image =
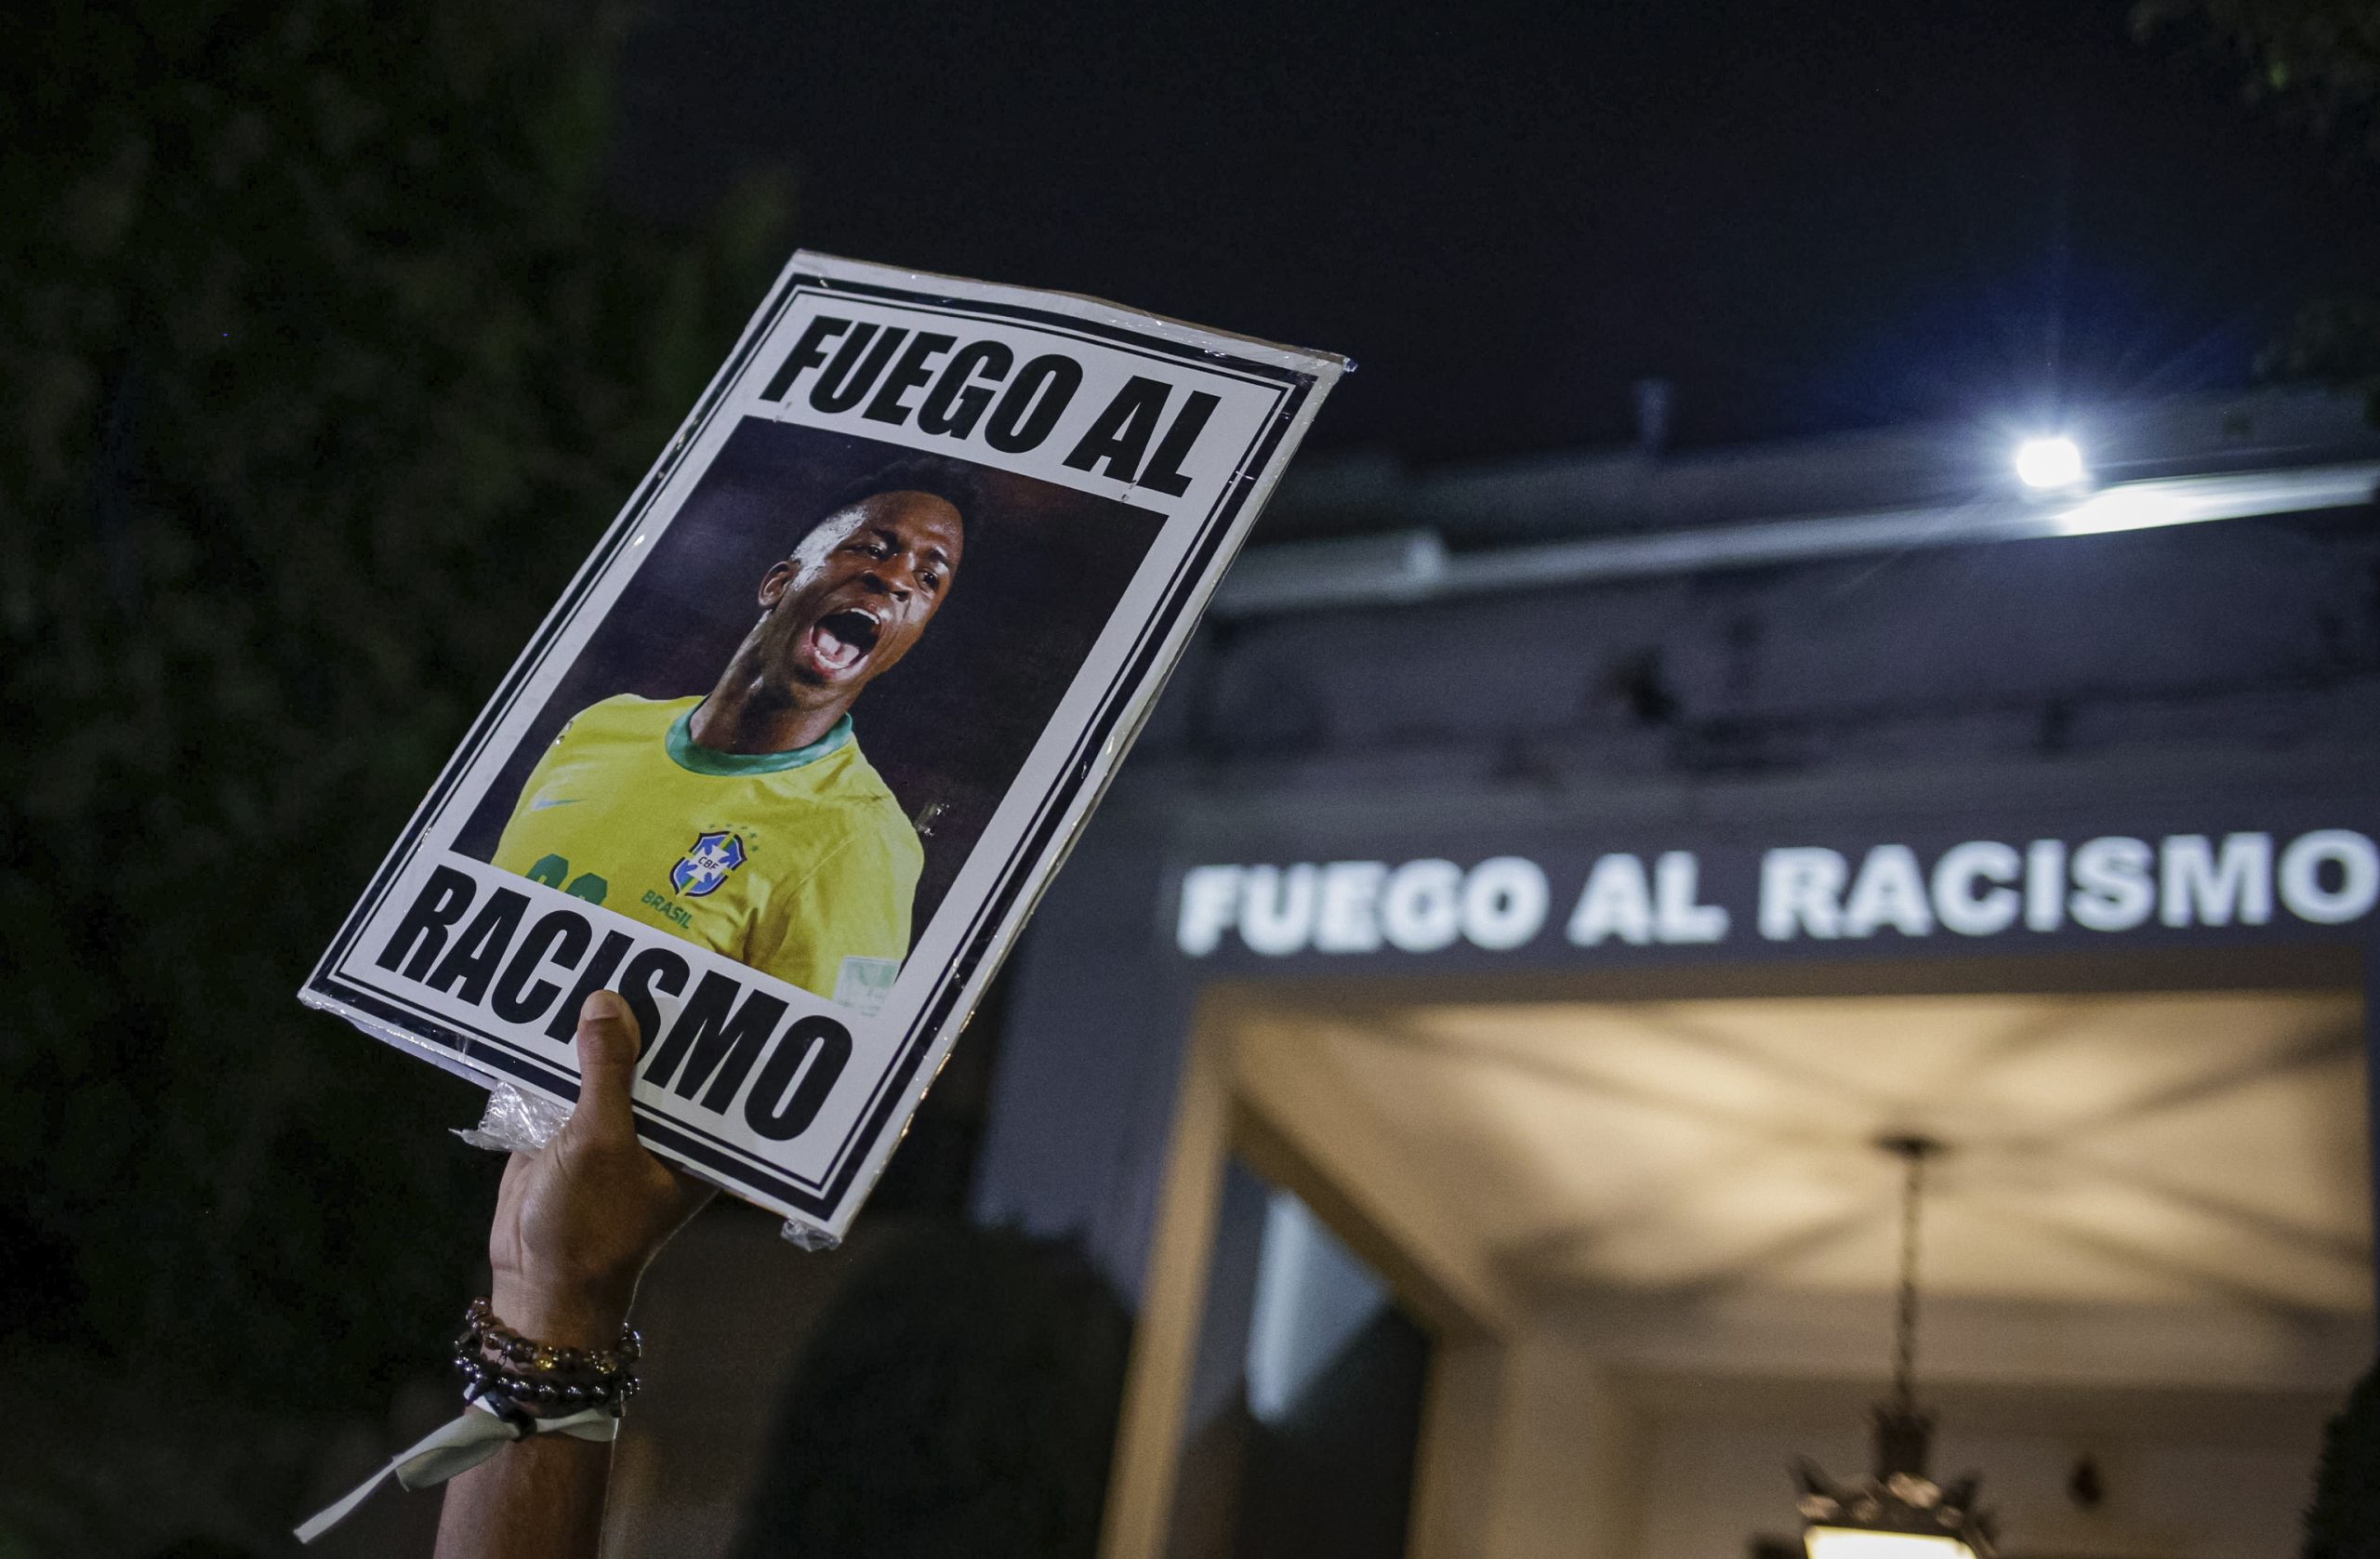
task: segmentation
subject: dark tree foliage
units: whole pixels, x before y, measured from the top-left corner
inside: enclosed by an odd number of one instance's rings
[[[374,6],[356,0],[54,0],[13,13],[0,84],[0,675],[8,723],[0,749],[0,1254],[7,1334],[99,1361],[159,1399],[200,1384],[207,1400],[375,1406],[384,1372],[431,1362],[469,1287],[494,1167],[447,1138],[475,1095],[294,1002],[312,958],[558,588],[689,407],[777,259],[776,207],[760,192],[733,199],[703,231],[668,233],[622,218],[603,189],[619,12],[564,0]]]
[[[2380,1559],[2380,1367],[2373,1367],[2354,1389],[2343,1411],[2328,1424],[2312,1501],[2307,1513],[2304,1559]]]
[[[2134,12],[2137,31],[2193,33],[2244,68],[2246,94],[2307,117],[2321,133],[2341,135],[2358,143],[2365,153],[2380,157],[2380,118],[2374,115],[2375,99],[2380,98],[2380,7],[2370,0],[2140,0]]]
[[[1129,1322],[1121,1301],[1078,1254],[1018,1234],[938,1222],[910,1230],[848,1280],[805,1347],[778,1407],[734,1559],[1087,1559],[1095,1551],[1128,1346]]]
[[[2303,121],[2358,165],[2355,180],[2367,184],[2380,157],[2380,0],[2138,0],[2134,10],[2135,26],[2142,34],[2188,38],[2216,53],[2240,71],[2247,98]],[[2380,425],[2380,283],[2318,298],[2305,308],[2259,364],[2271,378],[2324,384],[2362,394],[2372,421]]]
[[[2190,31],[2242,65],[2247,96],[2303,118],[2356,159],[2359,180],[2368,181],[2380,159],[2380,0],[2139,0],[2133,15],[2141,32]],[[2343,1413],[2330,1423],[2307,1522],[2305,1559],[2380,1559],[2380,1367],[2357,1385]],[[2305,308],[2262,364],[2272,377],[2327,384],[2363,394],[2370,420],[2380,425],[2380,284],[2318,299]]]

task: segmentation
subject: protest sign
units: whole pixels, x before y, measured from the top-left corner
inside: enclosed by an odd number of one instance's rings
[[[588,991],[619,989],[645,1033],[635,1099],[641,1133],[654,1151],[803,1225],[840,1236],[879,1173],[951,1042],[1112,773],[1221,575],[1339,373],[1342,360],[1208,332],[1095,301],[797,254],[703,398],[484,708],[310,978],[300,998],[455,1071],[564,1103],[575,1097],[573,1019]]]

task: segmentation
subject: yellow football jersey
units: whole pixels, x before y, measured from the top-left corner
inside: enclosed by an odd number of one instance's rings
[[[658,702],[625,695],[604,700],[577,714],[538,761],[501,837],[493,864],[667,931],[822,996],[874,1011],[908,949],[913,897],[923,859],[922,846],[893,796],[857,747],[848,716],[819,742],[791,752],[752,755],[723,753],[694,743],[689,726],[699,698]]]

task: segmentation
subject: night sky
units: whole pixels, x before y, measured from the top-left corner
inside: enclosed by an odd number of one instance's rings
[[[1656,374],[1677,383],[1675,443],[1691,445],[1941,416],[2041,416],[2060,403],[2235,385],[2294,303],[2380,254],[2374,180],[2296,125],[2241,101],[2238,71],[2175,38],[2135,41],[2124,5],[2079,0],[1397,7],[1353,0],[1300,0],[1248,8],[760,0],[661,0],[632,46],[618,177],[630,200],[664,214],[696,210],[736,167],[782,163],[793,182],[798,243],[854,257],[1107,297],[1202,324],[1349,353],[1360,368],[1333,399],[1309,448],[1385,448],[1421,463],[1612,442],[1629,435],[1631,382]]]

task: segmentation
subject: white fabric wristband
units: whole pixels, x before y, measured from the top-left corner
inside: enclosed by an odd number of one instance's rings
[[[604,1407],[588,1408],[564,1416],[517,1420],[500,1417],[481,1399],[472,1399],[464,1413],[397,1456],[351,1492],[294,1530],[299,1543],[310,1543],[346,1518],[391,1476],[407,1491],[436,1486],[492,1458],[506,1444],[533,1433],[561,1433],[593,1442],[611,1442],[617,1434],[619,1419]]]

